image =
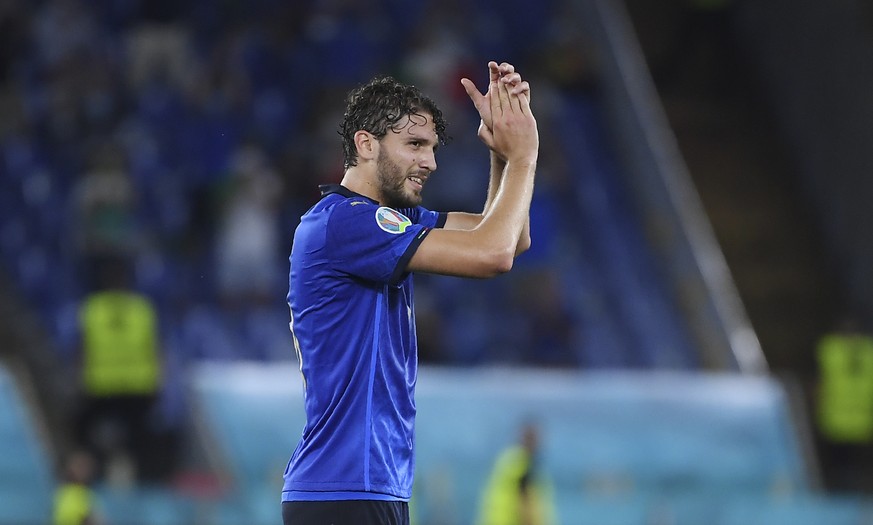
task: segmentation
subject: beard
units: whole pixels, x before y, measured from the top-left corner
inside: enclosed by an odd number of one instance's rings
[[[383,200],[383,204],[389,207],[397,209],[404,208],[412,208],[418,206],[422,201],[421,193],[414,193],[407,190],[406,185],[407,175],[401,167],[390,158],[388,154],[380,151],[377,158],[377,177],[380,193]]]

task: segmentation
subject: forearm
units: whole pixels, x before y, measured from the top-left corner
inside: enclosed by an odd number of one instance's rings
[[[465,86],[472,97],[482,119],[478,133],[492,151],[488,193],[482,214],[449,214],[444,228],[432,230],[424,239],[408,263],[407,270],[480,278],[490,277],[511,270],[516,255],[527,248],[529,243],[529,217],[538,151],[538,137],[535,119],[531,111],[525,89],[510,92],[506,82],[499,82],[495,64],[492,68],[492,80],[487,98],[478,94],[467,79]]]
[[[506,167],[506,161],[494,152],[492,150],[490,154],[491,160],[490,177],[489,181],[488,192],[483,210],[483,216],[488,213],[499,191]],[[520,233],[515,252],[516,256],[527,250],[530,246],[531,241],[530,236],[530,223],[529,212]]]
[[[433,229],[416,251],[406,268],[410,271],[480,278],[485,278],[507,272],[512,268],[515,255],[519,249],[519,239],[527,221],[533,189],[534,167],[532,163],[514,165],[510,164],[506,168],[501,184],[487,214],[472,229]],[[455,217],[457,222],[463,222],[462,217]]]
[[[506,163],[494,195],[480,225],[477,229],[485,238],[485,242],[493,246],[497,249],[507,249],[513,256],[519,253],[519,248],[526,249],[527,246],[520,246],[520,239],[529,239],[529,212],[534,184],[535,160],[514,163]]]
[[[499,190],[506,165],[505,159],[503,159],[492,150],[490,153],[490,173],[488,189],[485,204],[483,208],[483,215],[487,214],[490,209]]]

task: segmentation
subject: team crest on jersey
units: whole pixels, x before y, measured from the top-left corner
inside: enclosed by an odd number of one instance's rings
[[[376,221],[381,229],[389,233],[396,234],[403,233],[412,223],[406,216],[388,207],[381,207],[376,210],[375,216]]]

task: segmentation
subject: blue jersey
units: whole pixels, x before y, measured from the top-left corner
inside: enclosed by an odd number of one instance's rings
[[[307,421],[301,439],[285,470],[282,501],[363,499],[409,500],[414,470],[414,391],[417,375],[417,351],[411,274],[405,271],[409,260],[431,228],[443,226],[446,216],[420,207],[396,211],[338,185],[322,186],[322,199],[301,217],[291,250],[288,301],[291,311],[291,326],[304,383],[304,402]]]

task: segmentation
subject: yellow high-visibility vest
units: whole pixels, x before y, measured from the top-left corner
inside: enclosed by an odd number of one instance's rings
[[[85,302],[81,310],[81,324],[83,332],[83,378],[86,391],[95,396],[142,394],[152,394],[158,390],[160,381],[160,368],[158,352],[158,335],[157,316],[149,300],[137,293],[113,290],[93,294]]]
[[[834,442],[855,443],[869,442],[873,437],[873,338],[862,335],[834,335],[825,336],[820,342],[818,348],[818,356],[820,380],[817,416],[820,430],[825,437]]]
[[[520,491],[520,483],[530,464],[530,456],[522,446],[509,448],[501,454],[496,463],[484,492],[479,511],[478,525],[517,525],[522,523],[522,499]],[[552,525],[555,521],[555,513],[552,502],[550,486],[542,480],[532,480],[528,487],[528,512],[535,525]]]
[[[88,517],[92,514],[93,510],[92,491],[87,487],[79,484],[69,483],[58,488],[55,494],[53,516],[53,525],[82,525]]]

